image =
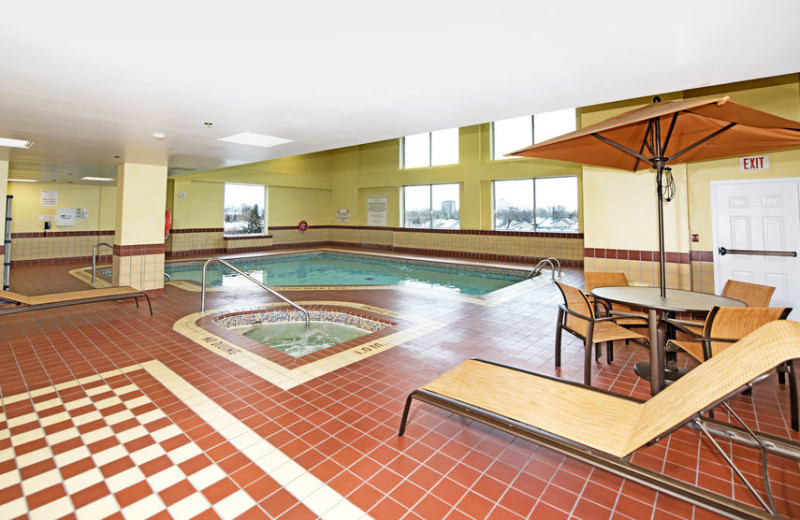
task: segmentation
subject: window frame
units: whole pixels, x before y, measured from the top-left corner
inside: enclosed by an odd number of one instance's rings
[[[461,182],[445,182],[443,183],[414,184],[408,185],[403,185],[402,220],[401,228],[405,229],[422,229],[461,230],[460,211]],[[433,209],[433,186],[456,186],[458,191],[458,227],[438,228],[433,227],[434,222]],[[406,188],[413,187],[421,187],[428,186],[428,218],[429,226],[425,227],[411,227],[407,226],[406,221],[407,210],[406,209]]]
[[[268,187],[263,184],[259,184],[235,182],[223,182],[223,238],[256,237],[268,236],[267,211],[267,207]],[[263,189],[262,213],[263,222],[261,231],[257,233],[234,233],[232,234],[225,232],[226,213],[225,206],[226,193],[228,185],[232,185],[253,187],[257,187]]]
[[[424,132],[416,135],[421,135],[426,134],[428,139],[428,153],[427,164],[422,166],[418,166],[406,167],[406,138],[410,136],[404,136],[400,138],[400,170],[410,170],[423,168],[444,167],[458,165],[460,164],[460,127],[455,127],[434,131]],[[441,164],[433,165],[434,149],[434,143],[433,134],[437,132],[450,131],[456,131],[456,161],[452,163]]]
[[[490,125],[490,136],[491,144],[490,148],[491,158],[492,161],[502,161],[510,159],[518,159],[523,157],[517,156],[506,157],[504,156],[497,157],[496,148],[496,132],[495,125],[496,121],[492,121]],[[532,114],[529,116],[520,116],[520,118],[525,117],[530,117],[530,126],[531,132],[530,139],[530,143],[522,146],[531,146],[538,143],[535,138],[536,134],[536,114]],[[578,108],[572,108],[575,121],[575,126],[574,130],[578,128],[577,120],[578,116]],[[517,118],[508,118],[512,120]]]
[[[499,232],[538,233],[558,233],[575,234],[580,233],[580,199],[579,194],[580,190],[579,175],[550,175],[548,176],[499,179],[492,180],[492,230]],[[576,207],[575,218],[577,226],[575,230],[562,230],[558,231],[538,229],[536,221],[537,210],[536,197],[536,186],[537,180],[561,179],[574,178],[576,182]],[[531,184],[532,188],[531,192],[532,200],[533,229],[529,230],[511,229],[497,229],[497,196],[496,183],[500,182],[517,181],[532,180]]]

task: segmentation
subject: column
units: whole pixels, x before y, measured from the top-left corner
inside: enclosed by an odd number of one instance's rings
[[[164,233],[167,184],[167,166],[126,163],[118,166],[116,229],[114,241],[113,264],[113,285],[128,285],[155,295],[163,294],[165,248]]]
[[[9,160],[0,160],[0,259],[4,259],[5,251],[4,236],[6,213],[6,198],[8,194],[8,184],[9,164]],[[0,260],[0,280],[4,280],[5,270],[4,261]],[[0,290],[3,284],[0,281]]]

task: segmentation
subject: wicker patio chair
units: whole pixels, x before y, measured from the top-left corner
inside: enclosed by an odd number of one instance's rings
[[[563,329],[584,341],[584,384],[591,385],[591,377],[592,347],[596,344],[595,359],[599,359],[600,353],[599,344],[606,343],[607,359],[610,363],[612,358],[612,341],[635,339],[646,344],[648,340],[645,336],[616,324],[613,316],[599,318],[595,316],[594,309],[583,292],[576,288],[560,282],[556,282],[564,298],[564,304],[559,305],[555,347],[555,367],[561,367],[561,339]]]

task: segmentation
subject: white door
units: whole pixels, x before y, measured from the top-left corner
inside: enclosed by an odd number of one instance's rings
[[[796,178],[766,179],[748,181],[716,181],[711,183],[712,201],[713,249],[716,293],[720,294],[725,282],[731,279],[777,287],[769,306],[786,306],[795,308],[789,318],[796,320],[800,319],[800,256],[800,208],[800,179]],[[744,254],[737,251],[757,251],[763,254]],[[727,254],[721,254],[723,247]]]

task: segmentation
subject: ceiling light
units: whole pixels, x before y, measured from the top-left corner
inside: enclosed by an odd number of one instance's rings
[[[292,140],[255,133],[249,132],[244,132],[236,135],[218,139],[221,141],[232,142],[232,143],[263,147],[269,147],[291,142]]]
[[[20,148],[29,148],[34,143],[31,141],[18,139],[4,138],[0,137],[0,146]]]
[[[79,180],[88,181],[112,181],[115,179],[111,178],[97,177],[85,176],[87,177],[83,177]]]
[[[38,182],[37,180],[31,179],[22,179],[8,178],[10,179],[6,179],[10,182],[14,182],[33,183]]]
[[[152,135],[153,138],[157,140],[162,140],[166,139],[166,134],[162,132],[154,132]]]

